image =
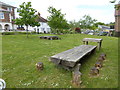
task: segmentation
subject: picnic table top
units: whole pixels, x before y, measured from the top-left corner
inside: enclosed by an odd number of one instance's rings
[[[57,36],[39,36],[42,37],[49,37],[47,38],[52,37],[59,37]]]
[[[102,40],[102,38],[84,38],[83,41],[88,41],[97,42],[101,42]]]
[[[84,56],[90,52],[94,49],[96,48],[96,46],[90,45],[81,45],[72,49],[70,49],[66,51],[59,53],[53,56],[50,57],[54,59],[55,59],[59,61],[59,60],[71,62],[75,64],[77,62]],[[72,64],[72,66],[73,66],[73,65]]]

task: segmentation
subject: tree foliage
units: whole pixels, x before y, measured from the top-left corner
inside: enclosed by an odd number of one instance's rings
[[[71,21],[69,23],[69,28],[73,29],[77,27],[80,27],[80,23],[75,21],[75,20]]]
[[[105,23],[101,22],[97,22],[94,24],[97,28],[98,26],[99,25],[107,25]]]
[[[32,26],[32,27],[36,26],[40,26],[39,22],[37,21],[38,15],[35,15],[35,14],[37,11],[36,10],[32,8],[31,2],[26,2],[28,3],[23,2],[19,7],[17,10],[17,12],[18,12],[20,17],[14,20],[15,22],[15,24],[20,25],[25,25],[26,26],[26,30],[28,33],[28,26]],[[28,38],[28,35],[27,36]]]
[[[119,10],[120,9],[120,5],[118,4],[116,4],[114,8],[117,10]],[[109,2],[111,3],[115,3],[117,1],[115,0],[111,1]],[[118,2],[119,4],[120,2],[120,1]]]
[[[88,15],[84,15],[82,19],[80,19],[79,24],[80,22],[80,27],[83,29],[92,29],[93,28],[95,23],[97,20],[93,19],[92,18],[92,17]]]
[[[61,10],[57,10],[53,7],[49,7],[48,10],[48,11],[50,14],[50,16],[48,18],[48,24],[52,29],[53,32],[57,33],[62,32],[63,29],[68,28],[67,20],[65,19],[64,18],[65,14],[63,14],[62,15]]]

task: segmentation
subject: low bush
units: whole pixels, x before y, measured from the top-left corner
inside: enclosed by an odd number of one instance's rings
[[[23,34],[27,34],[27,32],[2,32],[2,35],[10,35]],[[28,34],[36,34],[36,32],[34,31],[32,32],[28,32]]]
[[[14,32],[2,32],[2,35],[14,35],[16,33]]]

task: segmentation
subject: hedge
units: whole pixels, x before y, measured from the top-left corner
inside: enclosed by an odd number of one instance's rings
[[[23,34],[27,34],[27,32],[3,32],[0,34],[5,35],[12,35]],[[35,34],[37,32],[28,32],[28,34]]]

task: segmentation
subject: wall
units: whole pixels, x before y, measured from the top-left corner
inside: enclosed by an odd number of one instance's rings
[[[12,27],[12,23],[10,23],[0,22],[0,24],[2,27],[2,29],[5,29],[5,25],[8,24],[10,29],[14,29]]]
[[[28,29],[28,30],[33,31],[39,32],[40,34],[40,32],[43,33],[44,33],[45,30],[46,33],[50,32],[50,28],[48,24],[43,22],[40,22],[40,26],[38,28],[37,26],[33,27],[29,26]],[[23,26],[25,29],[26,31],[26,26]]]
[[[115,8],[115,36],[120,37],[120,7],[117,11]],[[119,5],[119,4],[118,3],[118,5]]]

